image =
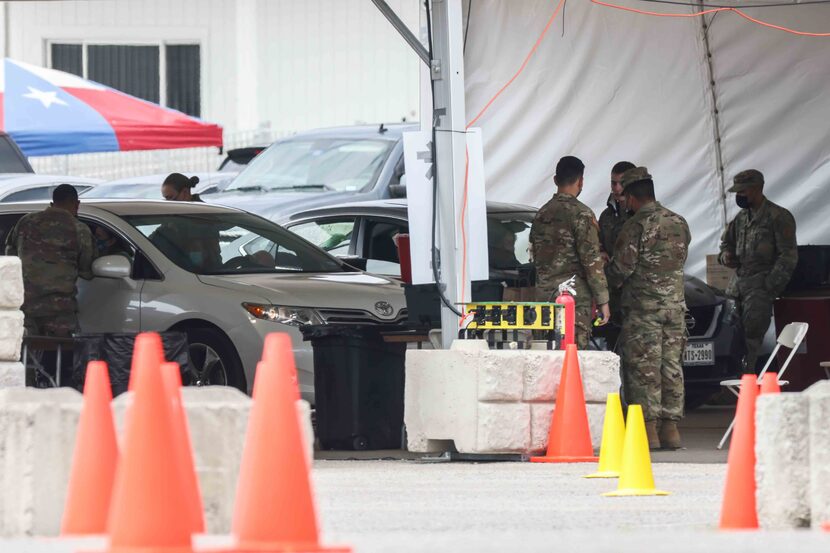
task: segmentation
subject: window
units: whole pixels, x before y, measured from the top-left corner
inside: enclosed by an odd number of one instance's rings
[[[391,276],[401,276],[399,255],[395,238],[396,234],[404,234],[408,232],[408,226],[405,222],[385,221],[367,221],[365,234],[366,238],[363,257],[367,259],[367,272]]]
[[[295,235],[279,226],[249,214],[225,213],[197,214],[173,213],[164,215],[126,216],[126,220],[145,236],[167,257],[182,269],[199,274],[229,275],[238,274],[300,272],[340,272],[344,270],[340,263],[320,250],[302,241]]]
[[[372,188],[394,144],[392,140],[379,140],[340,138],[321,138],[315,140],[303,139],[285,140],[274,144],[253,159],[247,167],[232,183],[227,189],[240,191],[255,190],[306,190],[310,192],[342,191],[358,191]]]
[[[338,256],[348,255],[355,227],[355,218],[340,220],[334,220],[312,221],[295,225],[289,229],[295,233],[333,255]]]
[[[199,45],[188,44],[121,45],[84,43],[80,44],[52,43],[50,47],[51,67],[103,84],[148,101],[169,107],[197,117],[201,116],[201,58]]]
[[[0,200],[5,203],[12,202],[16,202],[37,201],[51,199],[52,193],[58,184],[51,184],[46,186],[41,186],[13,192],[7,195]],[[89,186],[75,184],[71,185],[81,194],[92,187]]]

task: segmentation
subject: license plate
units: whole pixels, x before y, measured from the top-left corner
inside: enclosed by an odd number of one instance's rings
[[[687,344],[684,351],[683,360],[683,364],[686,366],[707,365],[711,365],[715,363],[714,346],[713,342],[693,342]]]

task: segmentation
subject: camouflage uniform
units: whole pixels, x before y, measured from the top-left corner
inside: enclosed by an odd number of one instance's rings
[[[591,317],[592,297],[599,306],[608,302],[608,290],[601,257],[597,222],[591,210],[572,195],[558,193],[538,211],[533,222],[529,238],[537,273],[537,297],[539,301],[551,301],[557,294],[559,284],[575,276],[576,342],[578,349],[586,349],[591,331]]]
[[[25,317],[26,330],[28,334],[62,337],[69,337],[78,330],[76,291],[76,281],[79,276],[86,279],[92,279],[91,264],[94,258],[93,238],[89,228],[68,211],[54,207],[49,207],[43,211],[26,215],[17,224],[7,238],[6,254],[21,257],[24,283],[24,303],[22,307]]]
[[[685,304],[683,270],[691,238],[689,228],[684,218],[663,207],[658,201],[642,206],[623,226],[615,246],[615,254],[608,270],[610,286],[622,286],[622,308],[625,312],[621,341],[622,346],[623,386],[626,403],[642,405],[646,421],[664,419],[676,421],[682,419],[684,404],[684,385],[681,359],[685,343]],[[645,168],[636,168],[625,172],[624,185],[650,178]]]
[[[600,241],[603,251],[611,258],[614,254],[614,246],[618,236],[624,224],[630,217],[625,207],[618,204],[612,193],[608,199],[606,209],[601,213],[598,221]],[[604,333],[608,340],[610,346],[614,346],[618,339],[619,331],[623,318],[621,307],[621,288],[609,287],[609,305],[611,313],[610,325],[604,327]],[[606,278],[608,278],[608,266],[606,266]]]
[[[758,209],[742,209],[727,227],[721,239],[719,260],[721,264],[727,265],[724,254],[729,251],[733,260],[728,266],[736,269],[727,289],[727,295],[735,299],[744,330],[746,347],[745,367],[750,371],[754,370],[758,352],[771,320],[773,303],[787,285],[797,263],[796,223],[790,212],[765,198]],[[750,170],[737,174],[731,191],[742,191],[745,187],[763,184],[763,176],[759,172]]]

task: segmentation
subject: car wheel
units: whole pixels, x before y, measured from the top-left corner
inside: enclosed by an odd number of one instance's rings
[[[705,404],[716,395],[720,390],[708,388],[699,390],[691,391],[687,390],[685,396],[685,410],[690,411],[699,408]]]
[[[191,365],[190,369],[183,374],[183,385],[192,386],[201,386],[220,385],[233,386],[245,392],[245,385],[241,363],[233,345],[223,333],[215,329],[209,328],[189,328],[185,330],[187,335]]]

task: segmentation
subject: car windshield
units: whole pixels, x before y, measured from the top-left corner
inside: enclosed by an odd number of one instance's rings
[[[225,191],[288,191],[295,190],[312,191],[359,191],[371,186],[375,181],[394,143],[388,140],[330,138],[289,140],[276,143],[253,159],[245,169]]]
[[[99,198],[122,199],[163,199],[160,185],[152,184],[116,184],[111,185],[101,185],[93,188],[83,194],[83,198]]]
[[[491,269],[514,269],[530,263],[529,233],[536,212],[528,211],[521,212],[499,213],[489,213],[487,219],[489,261]]]
[[[125,216],[125,220],[145,236],[171,261],[186,271],[206,275],[220,275],[262,273],[304,273],[341,272],[345,270],[338,261],[280,226],[246,213],[218,213],[202,214],[170,213],[164,214]]]

